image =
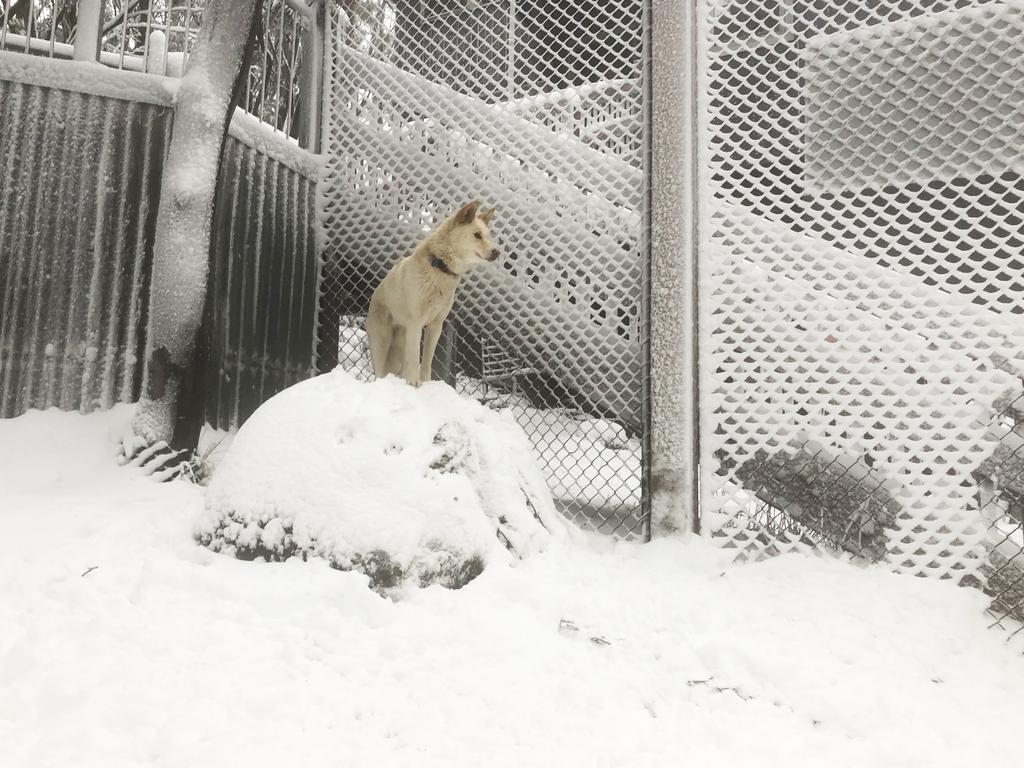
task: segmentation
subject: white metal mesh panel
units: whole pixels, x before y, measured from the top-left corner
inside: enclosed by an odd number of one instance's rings
[[[1024,12],[1020,3],[925,0],[701,0],[698,55],[702,220],[700,245],[703,511],[706,528],[747,553],[826,542],[916,574],[992,579],[993,572],[1018,585],[1024,570],[1019,494],[1024,326]]]
[[[338,364],[369,377],[363,325],[370,294],[379,280],[431,228],[466,201],[477,198],[498,208],[493,230],[503,254],[497,265],[478,268],[462,281],[451,318],[454,379],[462,391],[512,411],[530,437],[561,509],[584,524],[627,535],[643,534],[641,505],[643,320],[640,306],[645,272],[641,209],[644,197],[642,76],[644,13],[643,0],[565,2],[448,0],[421,2],[354,0],[333,8],[328,36],[325,131],[326,179],[321,186],[323,264],[319,358],[322,369]]]

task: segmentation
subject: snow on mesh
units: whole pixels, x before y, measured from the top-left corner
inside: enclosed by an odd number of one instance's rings
[[[33,85],[170,107],[176,98],[178,87],[178,81],[149,76],[141,73],[114,70],[94,62],[70,61],[58,61],[38,56],[25,55],[19,52],[0,51],[0,79]]]
[[[318,179],[322,170],[322,160],[319,156],[300,146],[298,140],[286,135],[272,126],[240,108],[236,108],[229,126],[229,131],[231,135],[262,154],[311,179]]]
[[[712,533],[737,546],[757,551],[827,542],[916,574],[962,577],[984,567],[996,529],[978,478],[1013,480],[992,459],[1024,425],[1010,404],[1021,396],[1024,352],[1020,153],[1020,111],[1024,109],[1023,14],[1018,4],[844,0],[840,3],[706,2],[701,35],[699,118],[702,130],[701,346],[703,506]],[[996,524],[1020,530],[1019,504]]]

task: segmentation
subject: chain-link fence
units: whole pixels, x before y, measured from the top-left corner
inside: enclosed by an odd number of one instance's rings
[[[352,0],[334,5],[329,17],[325,136],[327,176],[321,187],[324,258],[318,355],[321,371],[338,365],[370,378],[363,321],[372,290],[385,273],[434,226],[465,202],[477,197],[498,210],[492,229],[504,254],[497,265],[479,268],[463,279],[439,354],[445,375],[461,391],[513,414],[529,436],[560,508],[583,525],[628,536],[647,536],[641,493],[644,432],[643,363],[646,326],[642,309],[646,251],[643,234],[645,132],[643,86],[645,17],[644,0],[526,0],[409,2]]]
[[[706,529],[747,555],[820,543],[890,564],[900,571],[978,583],[993,597],[992,614],[999,623],[1024,618],[1024,539],[1022,505],[1024,447],[1024,180],[1024,11],[1020,3],[955,0],[768,0],[737,2],[702,0],[698,52],[702,220],[700,248],[703,517]]]

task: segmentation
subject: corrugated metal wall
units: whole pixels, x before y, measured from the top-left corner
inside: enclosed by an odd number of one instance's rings
[[[0,361],[0,417],[11,417],[31,408],[94,409],[137,398],[140,381],[153,226],[157,207],[162,160],[170,134],[172,110],[168,107],[0,80]]]
[[[138,399],[141,384],[153,235],[162,169],[173,120],[170,92],[161,91],[163,79],[135,75],[133,96],[166,104],[123,100],[99,93],[88,95],[44,86],[47,81],[64,84],[67,62],[31,62],[29,82],[4,78],[15,70],[7,53],[0,77],[0,417],[13,417],[33,407],[88,411]],[[266,397],[311,374],[316,305],[315,190],[317,158],[248,115],[236,114],[225,146],[214,213],[210,282],[203,334],[206,420],[221,428],[236,428]]]
[[[210,282],[204,324],[208,356],[205,368],[206,422],[223,429],[233,429],[245,420],[258,405],[278,391],[311,375],[318,261],[315,244],[315,172],[280,158],[272,158],[231,134],[226,142],[218,185],[213,230]]]

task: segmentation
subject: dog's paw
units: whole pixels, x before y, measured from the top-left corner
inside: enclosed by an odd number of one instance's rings
[[[412,387],[416,388],[420,387],[422,382],[420,377],[417,373],[417,375],[409,376],[405,377],[406,382]]]

